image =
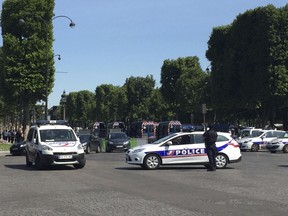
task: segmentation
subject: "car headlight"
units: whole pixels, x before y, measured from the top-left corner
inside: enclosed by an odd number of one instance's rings
[[[109,144],[113,144],[113,142],[111,141],[109,141]]]
[[[53,149],[51,147],[44,145],[42,146],[42,150],[52,151]]]
[[[25,144],[21,144],[20,147],[25,147],[27,145]]]
[[[122,144],[126,145],[129,144],[129,141],[126,141]]]
[[[80,150],[83,149],[83,145],[81,144],[80,143],[77,147],[79,151]]]
[[[141,152],[146,148],[140,148],[138,149],[134,150],[130,153],[137,153]]]

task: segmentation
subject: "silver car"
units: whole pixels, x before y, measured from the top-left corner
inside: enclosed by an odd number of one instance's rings
[[[266,147],[268,151],[269,150],[272,153],[276,153],[278,151],[283,151],[283,153],[288,153],[288,132],[285,132],[282,136],[274,139],[267,143]]]

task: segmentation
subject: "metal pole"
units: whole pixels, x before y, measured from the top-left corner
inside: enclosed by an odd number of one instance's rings
[[[46,27],[46,75],[45,92],[45,120],[48,120],[48,82],[49,74],[48,76],[49,72],[49,67],[48,50],[48,27]],[[46,24],[47,26],[47,23]]]

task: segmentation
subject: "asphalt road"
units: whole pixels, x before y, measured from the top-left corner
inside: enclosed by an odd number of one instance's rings
[[[230,164],[228,168],[214,172],[207,172],[204,166],[176,166],[165,167],[153,171],[143,170],[136,166],[125,164],[125,153],[103,153],[87,155],[87,164],[83,169],[77,170],[70,166],[54,167],[50,169],[41,171],[25,166],[25,156],[0,155],[0,215],[7,216],[61,215],[68,216],[110,215],[129,216],[141,215],[164,216],[175,215],[179,216],[226,215],[246,215],[280,216],[287,215],[288,207],[288,189],[287,185],[288,173],[288,155],[282,153],[272,154],[268,152],[243,152],[243,158],[241,162],[236,164]]]

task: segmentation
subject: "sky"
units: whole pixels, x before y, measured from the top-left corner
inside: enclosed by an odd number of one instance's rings
[[[55,59],[55,66],[56,70],[54,88],[48,99],[48,107],[59,105],[63,90],[67,94],[84,90],[95,92],[97,86],[104,84],[111,84],[115,86],[123,86],[128,77],[145,77],[151,74],[156,82],[157,87],[161,87],[160,80],[161,70],[164,60],[171,59],[176,59],[180,57],[197,56],[204,71],[210,64],[205,55],[209,38],[214,27],[231,24],[236,17],[248,10],[271,4],[278,8],[288,4],[288,0],[55,0],[55,16],[68,16],[77,25],[73,28],[69,27],[69,20],[64,18],[53,19],[54,35],[53,51],[55,55],[61,55],[61,60]],[[4,43],[0,37],[0,46]]]

